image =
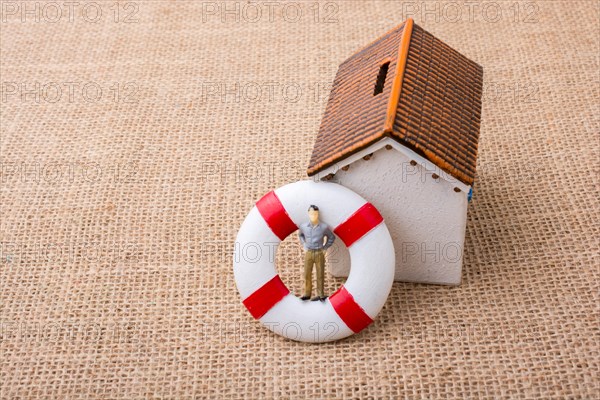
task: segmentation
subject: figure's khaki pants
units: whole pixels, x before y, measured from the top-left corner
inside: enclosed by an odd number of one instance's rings
[[[317,276],[317,296],[324,296],[324,273],[325,259],[324,250],[307,250],[305,254],[304,275],[304,296],[311,296],[312,290],[312,274],[313,264],[316,264]]]

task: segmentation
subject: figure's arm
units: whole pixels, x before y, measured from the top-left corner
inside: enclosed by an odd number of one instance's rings
[[[304,248],[305,247],[306,247],[305,241],[305,237],[304,234],[301,229],[298,232],[298,237],[300,241]]]
[[[329,248],[333,244],[335,240],[335,236],[329,228],[328,227],[325,231],[325,236],[327,237],[327,241],[324,247],[325,250]]]

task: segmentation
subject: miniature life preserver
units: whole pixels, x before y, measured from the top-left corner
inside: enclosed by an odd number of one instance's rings
[[[374,206],[349,189],[335,183],[306,180],[289,184],[268,193],[257,202],[241,225],[234,248],[234,270],[235,280],[243,302],[254,318],[274,332],[290,339],[307,342],[323,342],[337,340],[359,332],[371,323],[383,306],[390,292],[394,277],[395,255],[392,240],[381,215]],[[307,211],[310,204],[318,205],[321,220],[330,226],[332,230],[348,247],[351,259],[350,275],[342,286],[324,301],[302,301],[290,292],[277,274],[274,260],[278,244],[296,230],[299,224],[307,220]]]

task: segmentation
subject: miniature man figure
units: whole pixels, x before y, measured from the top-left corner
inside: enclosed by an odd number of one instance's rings
[[[327,298],[324,294],[324,281],[325,251],[333,244],[335,237],[327,224],[319,221],[319,208],[314,205],[310,205],[308,209],[309,221],[301,224],[299,227],[299,239],[306,251],[305,255],[304,272],[304,292],[300,300],[307,300],[311,298],[312,290],[312,274],[313,264],[316,264],[317,274],[317,295],[310,300],[313,301],[319,300],[323,301]],[[327,238],[327,242],[323,244],[325,235]]]

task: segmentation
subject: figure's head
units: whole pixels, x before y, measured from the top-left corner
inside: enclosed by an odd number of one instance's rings
[[[318,207],[314,205],[310,205],[308,209],[308,213],[309,217],[311,223],[314,224],[318,223],[319,219],[319,209]]]

